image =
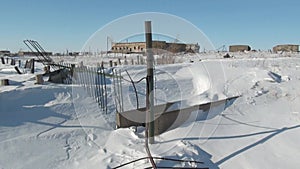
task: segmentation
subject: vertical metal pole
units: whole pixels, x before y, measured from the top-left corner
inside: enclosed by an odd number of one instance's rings
[[[151,21],[145,21],[145,35],[146,43],[147,63],[147,83],[146,102],[146,110],[147,108],[146,115],[146,131],[148,128],[148,134],[149,142],[150,144],[154,144],[155,140],[154,139],[154,97],[153,88],[154,88],[153,71],[154,63],[153,65],[154,60],[152,50],[152,38]]]
[[[120,85],[120,92],[121,106],[121,111],[124,112],[124,108],[123,95],[122,85],[122,81],[121,70],[119,70],[119,79],[120,83],[119,81]]]
[[[107,41],[106,46],[107,47],[106,54],[106,58],[108,55],[108,35],[106,41]]]
[[[105,111],[107,115],[107,109],[108,111],[107,106],[108,105],[107,98],[107,89],[106,85],[107,85],[106,80],[106,76],[105,72],[106,74],[104,67],[102,67],[103,76],[104,88],[104,92],[103,93],[105,97],[104,96],[105,102],[104,100],[105,106]]]

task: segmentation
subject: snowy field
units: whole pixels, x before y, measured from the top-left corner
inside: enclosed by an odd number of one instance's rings
[[[188,120],[178,128],[170,130],[154,138],[156,143],[150,146],[152,156],[186,160],[201,161],[205,164],[199,164],[192,162],[181,162],[156,160],[157,166],[178,167],[208,167],[212,169],[224,169],[245,168],[250,169],[265,168],[282,168],[297,169],[300,165],[300,63],[300,54],[287,53],[279,54],[274,54],[263,52],[251,52],[247,53],[230,53],[233,58],[223,59],[224,53],[211,53],[195,55],[176,56],[175,64],[165,65],[159,65],[155,67],[155,99],[156,105],[172,101],[185,100],[180,106],[185,107],[235,96],[240,96],[230,105],[212,108],[209,112],[195,111]],[[139,127],[136,132],[133,128],[114,129],[115,110],[114,105],[114,100],[110,98],[108,113],[103,113],[93,99],[78,91],[78,86],[70,84],[55,84],[46,82],[42,85],[35,85],[35,75],[28,73],[17,75],[13,66],[0,64],[0,79],[9,79],[10,86],[0,86],[0,169],[65,169],[70,168],[87,169],[112,168],[131,161],[147,156],[144,146],[144,127]],[[97,62],[101,62],[103,58],[88,56],[84,58],[76,57],[53,58],[57,61],[76,63],[83,61],[83,65],[93,65]],[[146,74],[145,65],[119,66],[121,70],[127,70],[134,80],[138,80]],[[126,110],[134,109],[134,96],[129,83],[123,82],[124,104]],[[141,160],[121,168],[146,168],[152,165],[146,160]],[[145,89],[145,82],[136,85],[142,96]],[[38,68],[35,74],[41,73],[43,69],[42,64],[37,64]],[[141,97],[141,105],[145,105],[145,98]],[[137,58],[133,55],[126,58]],[[121,74],[127,78],[125,72]]]

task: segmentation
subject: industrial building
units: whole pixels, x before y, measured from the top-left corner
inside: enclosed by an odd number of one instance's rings
[[[153,51],[154,53],[158,53],[164,51],[168,51],[174,53],[184,52],[195,53],[199,53],[200,47],[198,44],[194,44],[174,43],[169,43],[165,41],[153,41],[152,44]],[[127,42],[125,43],[115,43],[113,44],[110,52],[117,53],[145,53],[146,45],[146,43],[144,42]]]
[[[248,45],[233,45],[229,46],[229,52],[239,52],[250,51],[251,49],[252,48]]]
[[[278,45],[274,47],[273,48],[273,52],[276,52],[274,53],[279,52],[299,52],[299,45],[285,44],[283,45]]]
[[[18,54],[20,56],[36,56],[41,54],[41,53],[29,51],[19,51]],[[52,54],[52,52],[43,52],[44,55],[51,56]]]

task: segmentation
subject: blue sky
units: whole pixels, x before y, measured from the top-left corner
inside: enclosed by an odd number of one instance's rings
[[[57,52],[63,52],[67,49],[70,51],[79,51],[92,34],[105,25],[114,20],[127,15],[143,12],[156,12],[167,13],[181,17],[187,20],[196,26],[206,34],[216,48],[224,45],[228,46],[232,44],[249,44],[252,48],[265,50],[270,49],[276,44],[289,43],[300,44],[300,1],[296,0],[280,0],[274,1],[252,0],[247,1],[227,0],[130,0],[111,0],[105,1],[93,0],[1,0],[0,17],[1,21],[0,28],[0,50],[7,49],[15,52],[21,49],[27,50],[26,46],[21,42],[25,39],[31,39],[38,40],[47,50]]]

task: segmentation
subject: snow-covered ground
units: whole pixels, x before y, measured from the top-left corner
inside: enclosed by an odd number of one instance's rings
[[[273,54],[262,52],[252,52],[248,53],[231,53],[235,58],[223,59],[224,53],[210,53],[198,55],[192,55],[176,56],[176,62],[184,62],[170,65],[160,65],[155,67],[156,104],[172,101],[184,100],[183,107],[234,96],[241,96],[230,105],[224,105],[220,107],[213,107],[209,112],[195,111],[187,122],[175,129],[170,130],[160,135],[155,138],[156,143],[150,146],[152,156],[201,161],[205,164],[156,160],[157,166],[197,167],[206,166],[213,168],[288,168],[295,169],[300,167],[300,143],[300,55],[291,53]],[[139,127],[136,132],[133,128],[114,129],[115,112],[113,99],[109,100],[109,110],[107,114],[103,113],[93,99],[78,90],[79,86],[73,85],[54,84],[46,82],[42,85],[35,85],[35,75],[28,73],[18,75],[12,66],[0,64],[0,79],[9,79],[10,86],[0,86],[0,169],[26,169],[39,168],[48,169],[77,168],[84,169],[116,167],[124,163],[147,156],[144,146],[144,127]],[[134,95],[129,83],[123,82],[124,103],[125,109],[134,109],[136,105]],[[122,70],[126,69],[135,81],[146,75],[145,65],[136,66],[118,66]],[[55,58],[56,61],[75,62],[83,61],[85,65],[96,65],[95,62],[100,63],[103,58],[89,56],[84,58]],[[121,168],[144,168],[152,166],[147,160],[142,160]],[[146,83],[142,82],[136,86],[140,97],[141,106],[145,105],[145,100],[143,96]],[[273,79],[270,72],[280,75],[280,79]],[[42,65],[37,64],[38,68],[36,74],[42,71]],[[128,79],[124,71],[123,76]],[[129,59],[137,56],[128,56]]]

